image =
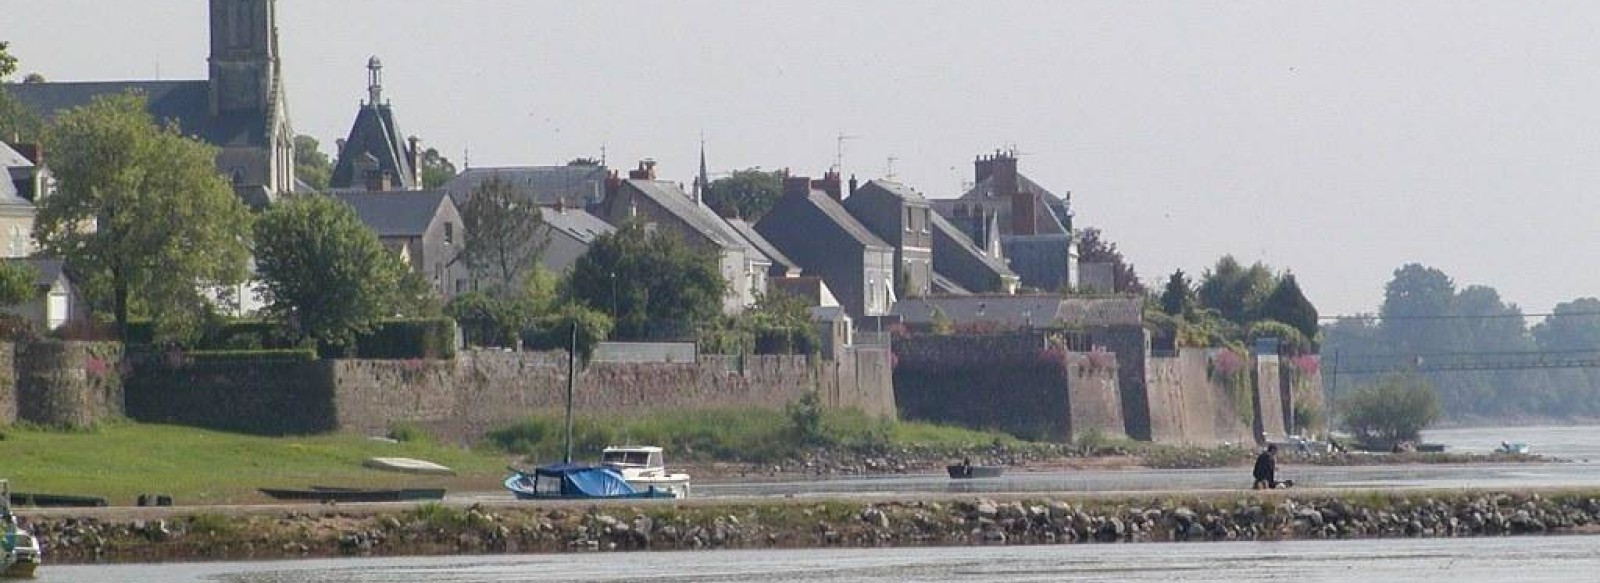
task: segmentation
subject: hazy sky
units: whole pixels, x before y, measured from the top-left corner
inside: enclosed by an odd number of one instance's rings
[[[655,157],[664,177],[690,182],[702,133],[713,172],[756,166],[818,175],[834,163],[837,135],[860,136],[845,145],[845,171],[866,178],[884,176],[892,156],[895,176],[932,198],[959,196],[975,155],[1013,144],[1022,152],[1022,172],[1059,194],[1071,192],[1078,225],[1101,227],[1135,264],[1146,285],[1158,286],[1177,267],[1196,275],[1225,253],[1293,271],[1324,315],[1376,310],[1391,272],[1408,261],[1441,268],[1461,285],[1488,284],[1529,312],[1547,312],[1556,302],[1600,294],[1600,218],[1592,193],[1600,175],[1600,4],[1589,2],[877,2],[863,1],[591,2],[355,0],[281,0],[279,29],[294,128],[330,144],[345,135],[365,92],[365,62],[373,54],[385,62],[385,94],[396,108],[402,130],[473,166],[556,164],[605,150],[613,167]],[[197,79],[206,76],[207,3],[196,0],[0,0],[0,40],[10,40],[23,73],[37,71],[52,80]]]

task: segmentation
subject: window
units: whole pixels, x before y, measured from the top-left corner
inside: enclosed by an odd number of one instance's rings
[[[929,214],[932,210],[926,210],[922,213],[922,220],[920,226],[920,232],[927,235],[930,231],[930,226],[931,218]]]
[[[454,237],[454,230],[452,222],[444,222],[444,237],[446,245],[452,245]]]
[[[908,232],[914,232],[913,213],[913,209],[907,207],[905,214],[905,223],[904,230]]]

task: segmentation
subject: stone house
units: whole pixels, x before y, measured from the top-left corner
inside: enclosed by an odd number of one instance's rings
[[[36,211],[34,202],[43,190],[46,179],[45,174],[35,161],[4,142],[0,142],[0,238],[0,257],[11,258],[27,257],[33,254],[37,247],[32,235]],[[36,159],[41,148],[33,146],[22,148],[34,153]]]
[[[838,173],[830,172],[823,179],[814,181],[807,177],[789,177],[784,180],[784,192],[773,208],[754,226],[757,232],[805,271],[806,275],[820,277],[852,318],[887,315],[896,300],[894,288],[895,259],[894,248],[876,236],[841,205],[842,187]]]
[[[351,206],[360,220],[375,232],[385,247],[397,253],[412,270],[426,278],[445,301],[471,290],[470,276],[463,262],[455,261],[464,243],[461,215],[449,197],[441,190],[417,191],[369,192],[337,192],[331,195]]]
[[[398,128],[392,106],[382,96],[382,63],[375,55],[368,61],[368,98],[362,102],[347,138],[340,143],[339,150],[329,181],[329,188],[335,190],[376,191],[417,190],[422,189],[421,170],[421,151],[419,141],[414,137],[407,139]]]
[[[874,235],[894,248],[895,260],[894,280],[896,292],[909,296],[921,296],[931,294],[934,275],[933,237],[931,223],[931,208],[926,198],[914,190],[898,182],[886,180],[873,180],[857,188],[853,177],[849,195],[843,202],[843,206]]]
[[[586,252],[597,237],[614,232],[616,228],[582,209],[562,207],[539,207],[544,226],[543,233],[546,244],[540,259],[541,266],[553,273],[560,274],[570,269],[574,262]]]
[[[974,241],[983,242],[993,237],[998,238],[1009,266],[1020,278],[1021,285],[1039,290],[1054,291],[1078,285],[1077,269],[1078,253],[1073,228],[1069,199],[1054,194],[1018,172],[1017,159],[1013,152],[997,152],[991,156],[980,156],[974,163],[975,185],[958,198],[930,201],[935,210]]]
[[[147,98],[147,110],[158,123],[175,123],[183,134],[199,138],[219,148],[216,165],[244,201],[258,208],[285,194],[299,191],[294,170],[293,132],[282,82],[275,0],[210,0],[210,47],[208,80],[177,81],[157,80],[94,82],[54,82],[7,84],[3,88],[18,101],[48,121],[59,112],[91,103],[94,98],[134,91]]]
[[[613,176],[606,182],[606,196],[597,214],[615,227],[630,221],[641,221],[647,229],[674,234],[692,246],[715,251],[719,258],[719,270],[728,285],[724,299],[724,313],[734,314],[753,304],[758,296],[766,292],[767,278],[772,262],[722,218],[676,183],[656,180],[654,161],[644,161],[624,179]]]

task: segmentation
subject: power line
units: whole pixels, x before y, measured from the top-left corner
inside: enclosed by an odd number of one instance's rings
[[[1486,315],[1425,315],[1403,316],[1353,315],[1319,316],[1318,321],[1341,321],[1348,320],[1365,321],[1388,320],[1449,320],[1480,319],[1518,319],[1539,318],[1556,316],[1563,317],[1600,317],[1600,312],[1566,312],[1560,313],[1549,312],[1541,313],[1490,314]]]

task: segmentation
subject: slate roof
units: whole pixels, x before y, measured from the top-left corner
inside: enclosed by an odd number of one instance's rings
[[[616,228],[592,214],[581,209],[559,209],[551,207],[539,207],[542,219],[551,229],[559,231],[585,244],[592,243],[594,239],[601,235],[614,232]]]
[[[407,154],[409,147],[404,136],[396,124],[391,106],[387,104],[364,104],[360,109],[333,169],[329,183],[332,188],[348,188],[361,186],[365,180],[365,176],[358,176],[355,170],[358,160],[375,161],[378,168],[391,173],[393,188],[405,190],[416,188],[411,160]]]
[[[899,182],[885,179],[873,179],[866,184],[874,184],[883,189],[885,192],[903,200],[914,202],[926,202],[927,198],[913,188]]]
[[[32,206],[32,203],[25,199],[17,189],[14,181],[25,178],[31,174],[33,163],[3,142],[0,142],[0,205],[25,205]]]
[[[1096,326],[1143,325],[1143,300],[1133,297],[1116,297],[1094,298],[1070,297],[1063,300],[1058,318],[1067,326]]]
[[[1066,211],[1067,203],[1065,199],[1057,195],[1018,172],[1017,177],[1017,186],[1020,191],[1036,194],[1035,205],[1036,229],[1040,234],[1067,233],[1068,218],[1060,215]],[[994,187],[995,177],[989,177],[975,185],[957,200],[989,199],[996,196]],[[945,203],[941,208],[946,207],[950,203]]]
[[[932,274],[932,289],[934,293],[956,295],[969,295],[973,293],[949,278],[935,271]]]
[[[381,237],[416,237],[424,234],[447,196],[442,190],[365,192],[340,192],[330,195],[352,206],[359,219]]]
[[[572,206],[591,207],[600,203],[604,196],[604,184],[608,169],[602,166],[529,166],[525,167],[489,167],[465,169],[441,187],[451,196],[458,205],[463,205],[473,192],[483,181],[496,176],[510,184],[518,196],[525,201],[540,205],[553,206],[560,202]]]
[[[798,264],[784,255],[773,245],[758,233],[752,225],[742,219],[734,218],[729,218],[724,220],[739,234],[776,265],[780,265],[793,273],[798,273],[802,271]]]
[[[872,233],[846,210],[841,204],[826,193],[813,188],[804,198],[806,202],[818,210],[831,222],[837,225],[851,238],[864,247],[888,251],[892,251],[893,247],[889,245]],[[773,215],[769,212],[763,220]]]
[[[952,323],[959,324],[978,322],[987,322],[1010,326],[1032,325],[1038,327],[1050,326],[1056,322],[1063,303],[1062,296],[1051,294],[1035,295],[1001,295],[935,296],[905,299],[894,304],[893,313],[908,323],[927,324],[932,322],[935,309],[943,313]]]
[[[980,261],[996,273],[1003,276],[1018,277],[1004,261],[988,254],[978,247],[974,241],[947,219],[938,213],[929,213],[931,227],[941,232],[952,239],[972,256]]]
[[[659,205],[668,212],[721,247],[742,249],[747,257],[759,262],[763,260],[770,264],[770,260],[755,245],[740,234],[726,221],[708,207],[691,199],[676,183],[655,180],[629,179],[624,184]]]
[[[244,113],[210,116],[210,83],[204,80],[188,81],[144,81],[62,82],[6,84],[4,88],[11,95],[46,120],[51,120],[59,113],[72,108],[90,104],[96,96],[119,94],[132,89],[147,98],[147,110],[158,123],[176,122],[182,134],[198,137],[217,146],[248,146],[263,147],[268,145],[267,132],[268,120],[259,115]]]

